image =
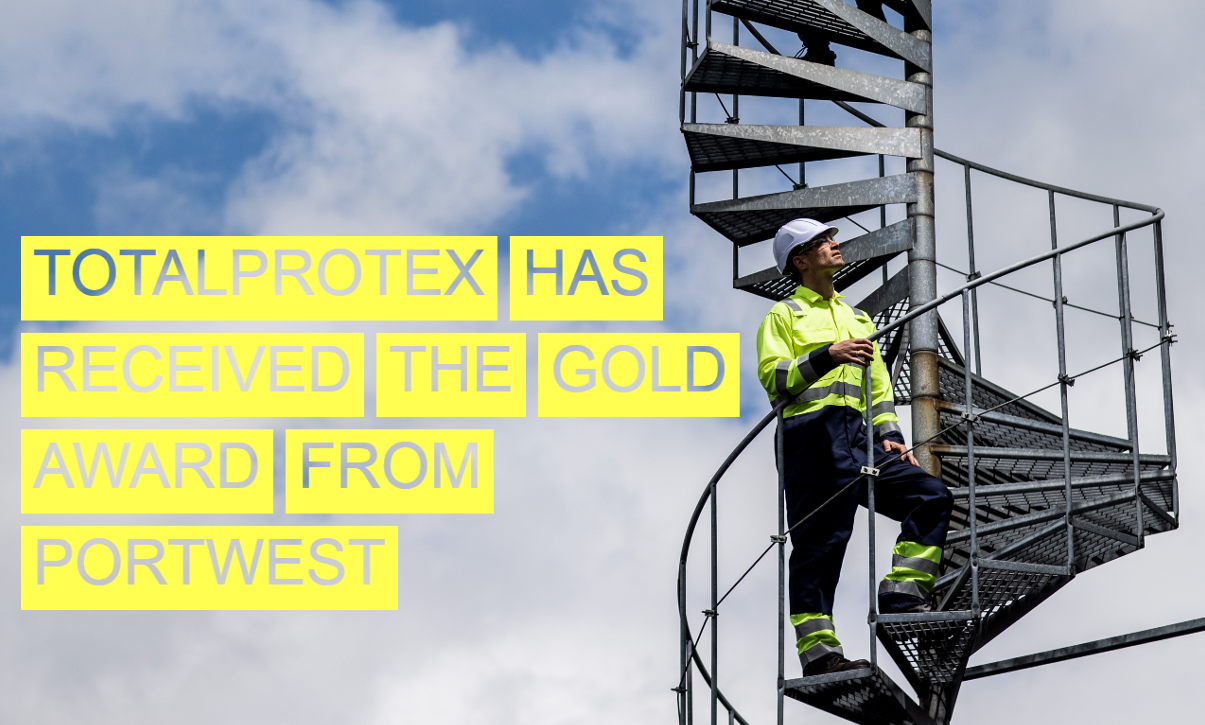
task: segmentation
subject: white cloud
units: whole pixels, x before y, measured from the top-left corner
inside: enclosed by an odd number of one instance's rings
[[[0,721],[45,723],[158,722],[609,722],[619,719],[671,719],[676,656],[673,580],[680,534],[702,484],[743,431],[734,424],[699,421],[541,421],[533,418],[497,426],[513,445],[500,460],[498,514],[481,519],[408,518],[400,528],[408,549],[406,605],[397,614],[17,614],[12,561],[0,564],[7,615],[0,623]],[[246,233],[454,233],[491,224],[529,198],[506,171],[513,154],[536,154],[553,180],[589,180],[598,168],[686,169],[676,133],[677,10],[615,22],[639,38],[634,51],[620,54],[601,33],[583,30],[540,59],[525,58],[503,45],[469,49],[456,27],[408,28],[367,2],[338,8],[281,0],[252,3],[15,4],[0,35],[0,128],[12,138],[52,126],[105,132],[139,115],[184,119],[192,104],[243,103],[279,114],[282,130],[229,191],[227,227]],[[954,5],[937,30],[938,146],[1020,173],[1166,206],[1172,307],[1184,340],[1176,349],[1180,442],[1187,451],[1203,431],[1193,412],[1205,396],[1191,363],[1201,356],[1192,314],[1199,263],[1191,233],[1199,187],[1201,60],[1189,55],[1202,10],[1194,3],[1024,3]],[[1193,569],[1203,540],[1197,476],[1184,466],[1185,529],[1151,539],[1149,549],[1081,577],[983,653],[983,661],[1200,616]],[[1139,689],[1162,694],[1142,701],[1144,717],[1191,723],[1191,662],[1202,650],[1192,638],[965,686],[958,718],[986,723],[1074,717],[1109,723],[1134,719]],[[729,248],[685,213],[680,199],[651,216],[646,229],[667,235],[667,308],[684,328],[741,330],[746,353],[764,302],[725,290]],[[723,618],[726,679],[743,711],[773,717],[772,564]],[[724,573],[736,572],[759,551],[774,520],[769,443],[761,440],[725,482]],[[1041,196],[1022,214],[986,184],[978,189],[984,267],[1000,265],[1046,244]],[[1004,306],[984,329],[990,363],[1018,390],[1050,370],[1030,366],[1040,304],[1032,313]],[[863,652],[864,547],[856,533],[840,598],[852,652]],[[188,199],[187,185],[129,178],[106,213]],[[1107,259],[1076,278],[1082,294],[1107,302]],[[941,254],[961,245],[959,207],[942,207]],[[4,549],[16,551],[16,488],[4,493]],[[943,166],[938,193],[959,194],[958,181]],[[9,417],[3,447],[13,459],[18,419]],[[788,702],[790,719],[828,717]],[[3,389],[13,411],[13,369],[6,368]],[[1068,213],[1075,231],[1099,224]],[[639,22],[653,23],[646,35],[629,30]],[[1125,678],[1133,687],[1099,687]]]

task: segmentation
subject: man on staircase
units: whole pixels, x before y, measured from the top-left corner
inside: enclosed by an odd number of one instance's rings
[[[882,613],[930,611],[928,596],[938,572],[953,500],[946,486],[918,466],[906,447],[895,413],[890,378],[877,346],[866,339],[876,329],[868,315],[843,303],[833,284],[833,275],[845,265],[834,235],[838,229],[810,219],[795,219],[778,230],[773,247],[778,269],[798,284],[793,296],[772,306],[758,330],[758,377],[773,401],[786,394],[796,399],[783,410],[783,460],[778,461],[784,472],[788,527],[792,527],[860,475],[866,460],[865,402],[862,395],[863,374],[871,375],[871,409],[875,440],[882,450],[873,463],[879,470],[875,490],[876,511],[903,523],[893,554],[892,569],[881,583],[877,600]],[[833,599],[858,504],[867,505],[867,484],[863,476],[861,482],[793,531],[789,589],[790,615],[805,676],[869,667],[865,660],[846,660],[832,621]]]

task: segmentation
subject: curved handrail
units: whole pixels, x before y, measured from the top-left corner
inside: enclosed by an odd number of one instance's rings
[[[1148,212],[1153,214],[1161,211],[1156,207],[1142,204],[1078,191],[1012,174],[968,160],[934,148],[934,154],[949,161],[978,170],[987,174],[1022,184],[1076,198]]]
[[[874,341],[903,325],[969,291],[1004,276],[1110,237],[1114,237],[1161,221],[1166,216],[1162,209],[1073,192],[1069,194],[1074,196],[1104,203],[1126,205],[1130,208],[1152,211],[1152,216],[1134,223],[1123,225],[1066,246],[1062,246],[1002,268],[989,274],[982,275],[953,290],[911,310],[906,314],[869,336],[869,340]],[[684,539],[679,561],[678,600],[681,628],[691,646],[690,657],[708,686],[712,683],[710,675],[694,647],[686,612],[686,569],[690,546],[698,520],[715,487],[733,463],[756,437],[776,418],[781,410],[794,401],[795,396],[782,396],[774,404],[771,411],[759,421],[733,450],[710,479],[691,516]],[[749,725],[717,688],[716,697],[741,725]],[[970,162],[965,162],[981,170],[1023,183],[1031,181]],[[1035,182],[1030,185],[1061,193],[1068,193],[1058,187]],[[952,157],[960,163],[961,159]]]

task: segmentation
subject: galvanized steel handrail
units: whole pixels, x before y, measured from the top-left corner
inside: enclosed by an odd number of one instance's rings
[[[1076,198],[1148,212],[1154,214],[1160,211],[1157,207],[1083,192],[1016,175],[975,162],[967,160],[949,153],[935,149],[933,154],[949,161],[1001,178],[1033,187]]]
[[[933,155],[963,166],[965,181],[969,274],[965,285],[913,309],[868,337],[873,342],[960,296],[962,300],[966,407],[962,417],[966,424],[971,548],[968,566],[972,589],[972,614],[979,617],[975,497],[975,410],[972,398],[972,350],[976,374],[983,375],[979,336],[977,287],[1047,260],[1053,260],[1059,364],[1060,383],[1066,512],[1061,523],[1068,528],[1066,574],[1074,575],[1074,541],[1071,514],[1071,457],[1066,365],[1061,264],[1062,255],[1110,237],[1116,238],[1119,304],[1126,386],[1127,428],[1134,464],[1134,498],[1137,509],[1139,547],[1144,533],[1133,367],[1132,324],[1125,233],[1154,224],[1157,286],[1168,448],[1172,471],[1176,462],[1170,382],[1169,346],[1173,339],[1166,312],[1160,223],[1165,214],[1156,207],[1078,191],[1012,174],[935,149]],[[680,680],[677,688],[681,723],[692,721],[691,664],[697,667],[710,690],[710,721],[716,725],[719,706],[727,709],[729,723],[748,724],[718,689],[718,608],[776,543],[779,550],[778,724],[783,723],[785,584],[785,542],[791,530],[786,526],[781,415],[794,397],[783,395],[726,458],[707,485],[690,518],[680,556],[678,594],[682,639]],[[779,468],[779,531],[769,546],[721,598],[718,592],[717,485],[735,460],[775,417],[780,418],[776,439]],[[983,276],[976,271],[971,191],[971,169],[1048,192],[1052,250]],[[711,607],[698,636],[711,624],[711,672],[704,664],[692,637],[686,611],[686,567],[695,529],[708,501],[711,505]],[[1055,217],[1055,194],[1113,206],[1114,229],[1064,247],[1058,247]],[[868,374],[863,376],[868,466],[845,490],[867,478],[870,516],[870,597],[871,661],[877,666],[875,630],[877,614],[875,591],[874,502],[875,460]],[[702,34],[699,27],[699,2],[682,1],[683,44],[680,61],[683,80],[699,59],[699,47],[712,41],[711,6],[707,4]],[[739,26],[743,25],[770,53],[781,55],[752,24],[733,17],[732,45],[739,45]],[[1119,222],[1122,207],[1150,213],[1151,217],[1125,226]],[[842,101],[834,103],[873,127],[885,125]],[[729,123],[739,123],[739,95],[734,94],[731,114],[716,94]],[[679,121],[688,119],[685,85],[680,94]],[[738,199],[739,169],[732,169],[732,197]],[[778,167],[797,189],[804,184],[804,163],[799,163],[799,184]],[[955,425],[913,446],[919,449],[961,424]],[[696,121],[696,94],[691,92],[689,121]],[[689,190],[692,205],[695,197],[695,172],[691,170]],[[1178,489],[1173,489],[1173,510],[1178,522]],[[733,277],[737,279],[738,255],[733,246]],[[834,500],[830,499],[802,519],[809,519]],[[885,226],[885,207],[880,207],[880,226]],[[879,155],[879,176],[884,176],[883,157]],[[801,99],[799,123],[805,124]]]
[[[682,638],[681,664],[682,672],[677,690],[681,698],[685,701],[688,689],[685,684],[689,675],[689,667],[692,662],[697,666],[706,683],[710,686],[712,682],[711,676],[698,654],[691,636],[686,610],[686,568],[691,543],[696,526],[706,504],[711,500],[713,508],[713,528],[715,511],[714,496],[718,483],[733,463],[756,437],[794,400],[794,396],[784,395],[774,402],[771,411],[764,416],[732,451],[709,481],[690,518],[680,554],[678,584],[678,600]],[[1064,247],[1057,247],[1049,251],[1007,266],[988,274],[979,276],[963,285],[925,304],[915,307],[906,314],[881,328],[867,338],[873,342],[911,321],[958,297],[964,297],[964,322],[969,316],[968,293],[981,286],[1013,273],[1051,259],[1060,259],[1062,255],[1111,237],[1119,237],[1124,234],[1153,224],[1157,225],[1166,215],[1161,209],[1075,193],[1078,197],[1118,205],[1126,204],[1131,208],[1153,210],[1151,217],[1125,225],[1118,225],[1107,231],[1079,241]],[[713,608],[705,613],[712,622],[712,636],[716,637],[715,620],[718,616],[718,606],[714,580],[716,567],[715,557],[713,552],[712,568],[713,580]],[[716,701],[724,706],[735,721],[747,725],[747,721],[739,714],[718,689],[714,688]],[[1041,186],[1039,181],[1032,184],[1047,189],[1052,193],[1065,193],[1060,187]],[[785,531],[779,533],[780,560],[785,546]],[[874,607],[875,598],[871,592],[871,622],[873,633]],[[996,171],[976,164],[975,168],[991,173]],[[968,402],[970,399],[969,364],[966,373],[968,380]],[[717,647],[712,646],[713,671]],[[872,658],[875,657],[875,641],[872,633]],[[975,533],[974,516],[971,516],[972,537]],[[1168,341],[1164,340],[1159,345],[1166,351]],[[975,596],[974,609],[978,611],[978,602]],[[1013,176],[998,172],[1007,179]],[[873,436],[868,429],[868,438],[873,440]],[[1064,410],[1064,426],[1068,425]],[[681,706],[690,707],[689,703],[684,702]],[[1011,180],[1022,181],[1021,176]],[[1161,323],[1166,326],[1166,320],[1162,318]],[[873,579],[874,573],[873,566],[870,573]],[[1065,371],[1060,370],[1060,375],[1065,376]],[[780,677],[779,690],[783,686]],[[868,426],[872,425],[868,415]],[[716,544],[713,535],[713,549]]]

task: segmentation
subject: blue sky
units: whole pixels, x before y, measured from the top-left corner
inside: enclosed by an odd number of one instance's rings
[[[743,420],[493,421],[501,442],[498,513],[490,518],[410,517],[398,524],[406,547],[404,610],[390,617],[331,613],[17,613],[12,562],[0,563],[0,723],[96,723],[582,723],[672,720],[676,633],[672,577],[683,524],[704,481],[765,405],[748,370],[751,336],[767,304],[729,289],[729,245],[686,212],[686,154],[677,129],[678,3],[668,3],[252,0],[10,0],[0,32],[0,355],[7,455],[16,456],[14,338],[21,234],[658,234],[667,238],[666,323],[639,329],[740,331],[746,352]],[[1088,0],[936,1],[935,119],[938,147],[1019,174],[1165,207],[1171,312],[1183,342],[1174,350],[1181,447],[1205,433],[1193,412],[1205,399],[1193,362],[1204,353],[1193,317],[1202,255],[1196,237],[1205,63],[1195,51],[1205,8],[1186,0],[1135,3]],[[1191,639],[966,685],[960,718],[981,723],[1056,720],[1195,722],[1195,662],[1203,645]],[[1185,529],[1153,539],[1148,550],[1085,575],[985,653],[1005,657],[1200,616],[1198,585],[1187,575],[1204,543],[1196,474],[1184,473]],[[772,717],[772,580],[767,569],[731,606],[728,672],[749,672],[730,686],[760,722]],[[977,192],[983,268],[1000,266],[1046,246],[1043,200],[984,184]],[[725,572],[745,564],[773,526],[772,457],[767,438],[734,471]],[[1049,310],[999,299],[984,347],[1000,378],[1018,386],[1043,374],[1029,346]],[[939,259],[963,265],[960,172],[938,167]],[[865,544],[855,534],[839,599],[842,622],[864,621]],[[1,498],[0,543],[11,552],[18,525],[53,521],[17,516],[16,486]],[[1074,272],[1083,299],[1107,298],[1107,259]],[[1114,425],[1112,407],[1087,401],[1072,423]],[[815,184],[867,171],[833,163],[808,171]],[[783,108],[749,101],[741,107],[746,122],[783,117]],[[1099,231],[1102,219],[1068,211],[1068,235]],[[783,183],[772,173],[742,176],[748,190]],[[853,124],[838,112],[808,107],[814,122]],[[770,265],[764,249],[741,255],[745,272]],[[850,53],[847,62],[888,73],[892,64]],[[700,183],[707,193],[722,194],[725,177]],[[277,429],[313,421],[262,420]],[[1134,697],[1141,690],[1165,693],[1155,701]]]

